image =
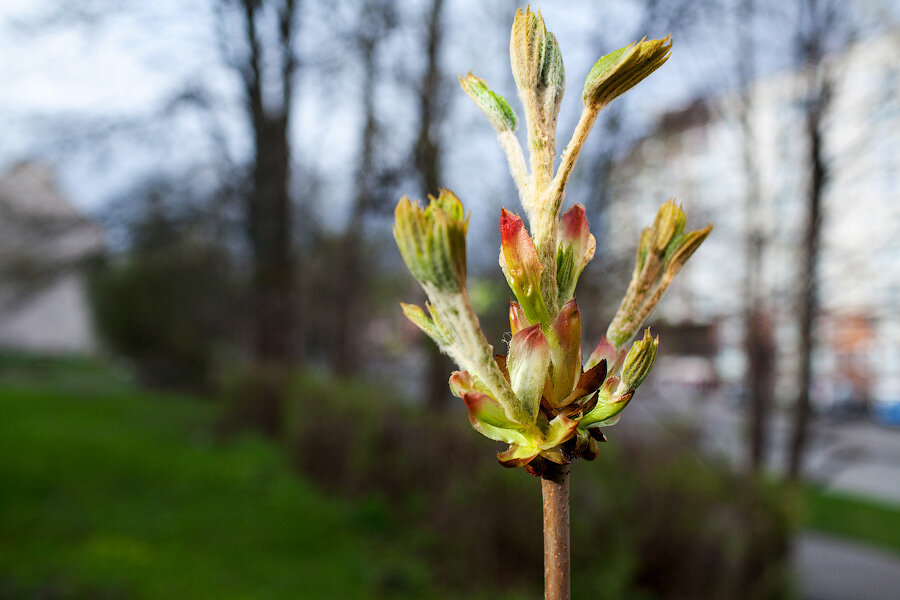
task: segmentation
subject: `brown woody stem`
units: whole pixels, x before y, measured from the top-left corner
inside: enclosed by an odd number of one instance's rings
[[[544,555],[545,600],[570,600],[570,531],[569,508],[569,465],[556,465],[552,463],[542,476]]]

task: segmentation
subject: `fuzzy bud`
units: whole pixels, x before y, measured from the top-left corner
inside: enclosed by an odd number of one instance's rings
[[[642,339],[634,342],[625,358],[621,375],[621,383],[624,390],[633,392],[643,383],[649,374],[655,361],[659,340],[658,336],[654,339],[647,328]]]
[[[524,13],[521,9],[516,11],[510,38],[510,58],[512,70],[516,83],[520,90],[528,90],[536,88],[540,80],[544,67],[548,33],[539,10],[536,15],[527,7]]]
[[[546,121],[551,124],[555,124],[560,108],[565,89],[565,71],[559,45],[554,34],[547,30],[545,40],[544,61],[538,83],[537,90],[541,99],[541,110]]]
[[[658,212],[652,227],[652,234],[650,242],[651,250],[656,254],[660,255],[664,253],[672,239],[680,236],[684,229],[686,221],[686,216],[681,207],[675,204],[674,199],[670,199],[661,206]]]
[[[671,38],[668,36],[660,40],[642,40],[603,56],[594,65],[587,76],[583,92],[584,105],[598,110],[620,95],[629,90],[664,64],[670,55],[671,45]]]
[[[395,211],[395,221],[393,232],[399,249],[407,266],[419,282],[445,292],[461,291],[465,287],[466,269],[466,256],[465,241],[468,223],[462,205],[456,196],[448,190],[441,190],[438,198],[430,197],[430,204],[424,209],[405,196],[399,201]]]
[[[464,77],[459,77],[459,81],[462,88],[488,118],[495,129],[499,133],[505,131],[515,131],[517,127],[517,116],[505,98],[494,92],[489,88],[485,81],[475,76],[470,72]]]
[[[700,246],[709,234],[713,228],[712,224],[708,224],[707,226],[699,230],[691,231],[680,236],[670,244],[666,251],[665,264],[665,270],[668,275],[673,276],[680,270],[691,256]]]

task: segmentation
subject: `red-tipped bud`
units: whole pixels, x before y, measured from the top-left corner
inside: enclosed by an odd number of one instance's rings
[[[521,218],[501,208],[501,244],[500,265],[514,294],[530,322],[544,322],[549,320],[549,313],[541,295],[540,278],[543,269],[532,240],[524,226]]]
[[[572,297],[579,277],[588,262],[593,258],[596,248],[596,240],[590,232],[584,208],[581,204],[576,204],[561,216],[560,238],[557,253],[557,279],[561,300],[567,300]]]

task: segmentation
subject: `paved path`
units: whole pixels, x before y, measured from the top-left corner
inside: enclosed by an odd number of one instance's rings
[[[802,533],[797,539],[794,552],[795,567],[799,575],[801,597],[806,600],[900,600],[900,557],[859,545],[812,533]]]

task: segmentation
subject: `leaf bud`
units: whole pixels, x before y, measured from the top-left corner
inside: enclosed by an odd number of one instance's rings
[[[594,65],[586,78],[583,93],[584,105],[599,110],[620,95],[629,90],[664,64],[670,55],[671,45],[671,36],[658,40],[642,40],[603,56]]]
[[[658,336],[654,339],[647,328],[642,339],[634,342],[625,359],[621,374],[621,385],[627,391],[633,392],[641,385],[650,373],[656,357],[658,346]]]
[[[699,230],[692,231],[682,235],[669,246],[666,255],[665,271],[670,276],[674,276],[684,265],[691,256],[700,246],[712,230],[713,224],[708,224],[707,226]]]
[[[464,214],[463,206],[456,196],[448,190],[441,190],[438,198],[430,197],[430,204],[424,209],[405,196],[399,201],[395,211],[394,237],[406,265],[421,284],[433,286],[437,290],[452,292],[461,290],[465,287],[466,269],[466,258],[465,239],[469,220]]]
[[[682,234],[686,221],[686,216],[681,207],[675,204],[674,199],[669,199],[660,207],[652,227],[651,247],[652,251],[658,255],[662,255],[666,250],[672,240]]]
[[[547,30],[545,40],[544,62],[537,88],[541,98],[541,108],[548,123],[556,123],[565,89],[565,70],[558,42],[554,34]]]
[[[464,77],[459,77],[459,81],[462,88],[488,118],[495,129],[499,133],[505,131],[515,131],[517,127],[517,116],[505,98],[490,89],[485,81],[475,76],[470,72]]]
[[[510,379],[510,384],[517,397],[522,401],[530,415],[536,416],[542,393],[544,389],[550,363],[550,350],[548,341],[542,332],[540,323],[517,332],[511,339],[507,363]]]
[[[536,88],[542,74],[545,61],[547,32],[540,10],[536,15],[527,7],[524,13],[520,8],[516,13],[513,24],[510,39],[510,58],[513,75],[519,90],[528,90]]]

